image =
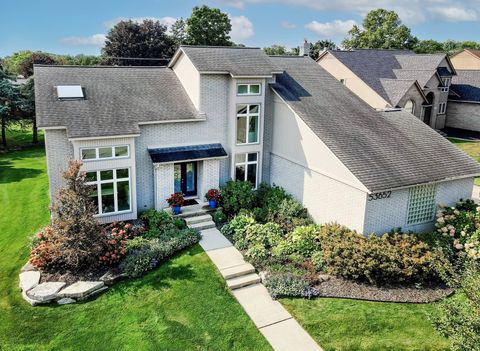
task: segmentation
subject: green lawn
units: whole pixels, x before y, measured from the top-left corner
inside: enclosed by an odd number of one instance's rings
[[[448,340],[438,335],[431,325],[427,317],[435,312],[435,307],[431,304],[410,304],[384,303],[342,299],[329,299],[324,298],[315,300],[293,299],[282,299],[281,302],[296,319],[325,350],[433,350],[437,351],[449,350]]]
[[[48,190],[44,150],[39,148],[0,155],[0,350],[179,350],[270,350],[268,344],[226,288],[223,280],[202,250],[198,245],[162,264],[160,268],[140,279],[120,283],[95,300],[88,303],[64,306],[32,307],[21,298],[18,288],[18,274],[28,255],[28,237],[40,227],[48,223]]]
[[[480,141],[470,141],[459,139],[453,138],[449,138],[449,140],[473,158],[479,162],[480,162]],[[475,180],[475,184],[480,186],[480,178],[476,178]]]
[[[19,147],[28,147],[32,146],[32,132],[31,125],[27,123],[24,127],[18,124],[13,124],[8,128],[6,132],[7,144],[7,149],[15,149]],[[44,139],[44,135],[43,131],[39,130],[38,135],[39,147],[43,147]],[[2,151],[0,143],[0,151]]]

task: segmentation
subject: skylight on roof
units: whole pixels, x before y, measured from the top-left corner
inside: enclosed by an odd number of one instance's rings
[[[58,86],[56,87],[57,91],[57,95],[59,99],[82,99],[85,97],[84,94],[82,87],[79,85],[61,85],[63,86]]]

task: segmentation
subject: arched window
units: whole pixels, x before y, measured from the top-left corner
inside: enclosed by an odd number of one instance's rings
[[[415,110],[415,102],[412,100],[408,100],[405,105],[404,108],[404,110],[412,114],[414,114]]]

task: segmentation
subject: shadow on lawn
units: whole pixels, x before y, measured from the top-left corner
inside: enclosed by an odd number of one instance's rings
[[[12,161],[8,160],[0,160],[0,184],[6,184],[20,181],[24,179],[30,178],[34,178],[42,174],[42,171],[38,169],[26,168],[13,168]]]

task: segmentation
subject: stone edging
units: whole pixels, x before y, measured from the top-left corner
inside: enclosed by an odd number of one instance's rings
[[[66,282],[57,282],[53,281],[40,283],[41,277],[41,271],[37,270],[32,264],[28,263],[21,269],[19,276],[19,286],[22,292],[22,296],[27,302],[33,306],[55,302],[60,305],[75,303],[86,300],[107,290],[109,285],[113,284],[116,281],[125,277],[123,274],[115,274],[109,271],[105,274],[97,281],[79,281],[67,286]]]

